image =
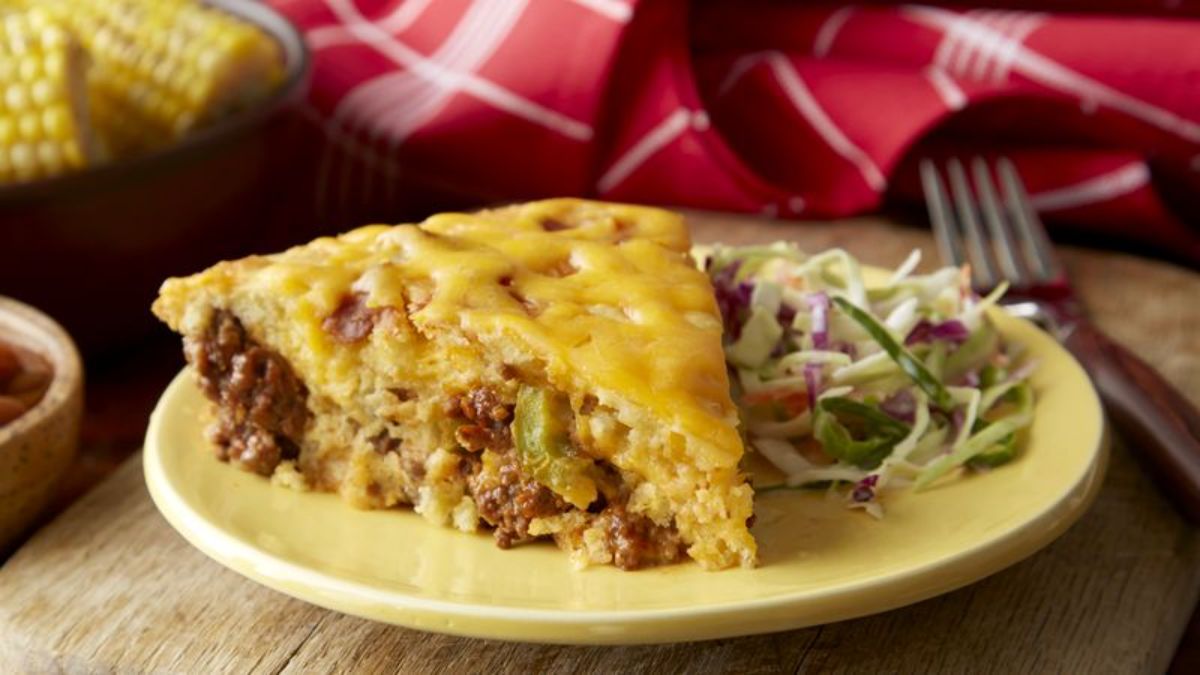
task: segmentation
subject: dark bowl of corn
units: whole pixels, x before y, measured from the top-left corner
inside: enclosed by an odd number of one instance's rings
[[[309,79],[309,56],[300,35],[289,22],[263,4],[246,0],[0,0],[0,292],[37,306],[63,324],[87,353],[134,343],[154,326],[148,308],[162,278],[194,271],[214,261],[281,244],[297,211],[294,178],[309,128],[300,117]]]

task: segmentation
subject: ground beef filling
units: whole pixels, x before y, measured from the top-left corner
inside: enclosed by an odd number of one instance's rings
[[[486,388],[478,388],[469,393],[456,398],[450,412],[454,416],[461,418],[467,422],[457,428],[455,435],[459,445],[469,452],[479,452],[486,449],[490,449],[498,453],[509,453],[512,447],[510,428],[514,406],[503,404],[493,390]]]
[[[218,418],[208,430],[219,458],[245,470],[269,477],[282,460],[297,458],[299,446],[309,415],[306,405],[307,390],[286,361],[280,355],[255,343],[246,333],[240,322],[229,312],[217,311],[203,334],[185,339],[185,356],[197,373],[205,395],[216,404]]]
[[[491,527],[498,546],[506,548],[535,539],[528,531],[533,520],[562,514],[576,509],[549,489],[522,474],[509,430],[514,406],[502,402],[492,389],[479,388],[455,398],[452,413],[465,422],[456,430],[456,438],[464,450],[462,468],[480,517]],[[612,480],[601,480],[601,495],[589,509],[591,527],[600,526],[614,555],[613,565],[626,570],[676,562],[684,558],[686,547],[675,528],[660,526],[642,515],[627,512],[628,493],[620,483],[619,473],[611,465],[599,464],[597,473]],[[490,450],[501,457],[500,468],[494,473],[484,474],[479,454],[484,450]]]
[[[202,335],[185,339],[185,356],[198,374],[204,394],[216,404],[218,418],[209,430],[219,458],[247,471],[269,477],[283,459],[296,459],[308,417],[306,388],[284,358],[256,343],[232,314],[218,310]],[[454,436],[463,450],[461,468],[481,519],[492,527],[497,546],[506,548],[535,539],[528,531],[533,519],[552,517],[576,509],[553,492],[521,472],[510,431],[513,408],[489,388],[479,388],[453,399],[449,413],[461,422]],[[643,516],[626,510],[628,496],[614,467],[599,464],[599,473],[609,475],[600,498],[589,509],[590,524],[605,533],[617,567],[627,570],[675,562],[684,558],[686,547],[675,528],[659,526]],[[501,460],[498,471],[483,473],[480,455],[485,449],[497,454]],[[375,444],[379,452],[395,451],[395,440],[381,436]],[[343,323],[354,329],[345,331],[347,339],[357,337],[358,316]]]
[[[481,518],[492,527],[497,545],[504,549],[534,539],[528,532],[532,519],[550,517],[564,512],[572,507],[547,488],[522,475],[518,466],[510,432],[513,405],[504,404],[490,388],[478,388],[454,399],[451,414],[465,421],[456,431],[456,439],[465,451],[464,462],[468,488]],[[484,474],[479,455],[484,450],[489,450],[500,456],[503,462],[497,473]]]
[[[538,483],[522,476],[516,462],[502,464],[497,476],[483,477],[483,473],[477,472],[468,480],[480,517],[494,528],[493,534],[498,546],[505,549],[535,538],[529,534],[529,527],[534,518],[545,518],[564,513],[572,507],[551,491]],[[510,451],[506,457],[514,456]]]

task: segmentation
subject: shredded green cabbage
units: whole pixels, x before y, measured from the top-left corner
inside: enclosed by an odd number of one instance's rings
[[[1004,294],[1003,286],[980,299],[971,292],[962,269],[946,268],[927,274],[914,273],[921,259],[915,250],[882,286],[867,288],[858,262],[844,250],[834,249],[810,257],[788,243],[767,246],[698,248],[692,252],[699,266],[710,274],[726,323],[725,355],[736,376],[735,392],[749,446],[783,473],[785,482],[759,492],[825,486],[844,495],[849,504],[879,515],[881,493],[908,485],[919,491],[957,471],[990,469],[1018,457],[1021,439],[1033,420],[1034,392],[1030,380],[1034,365],[1023,361],[1021,352],[1003,340],[986,313]]]

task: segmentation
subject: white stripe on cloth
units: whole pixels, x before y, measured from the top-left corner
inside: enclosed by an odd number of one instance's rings
[[[996,32],[966,16],[938,8],[922,6],[907,6],[901,10],[914,21],[949,33],[961,33],[962,37],[981,47],[994,44],[1006,45],[1014,43],[1012,69],[1026,77],[1049,88],[1077,96],[1083,101],[1088,101],[1117,110],[1192,142],[1200,142],[1200,126],[1169,111],[1120,91],[1075,71],[1007,37],[999,36]]]
[[[718,88],[718,96],[725,96],[746,74],[765,59],[767,52],[757,52],[742,56],[735,60],[729,69]]]
[[[351,0],[326,0],[327,5],[356,37],[396,64],[407,68],[424,78],[443,87],[455,87],[499,109],[575,140],[589,141],[594,133],[591,126],[526,98],[474,73],[456,72],[427,58],[363,18]]]
[[[618,22],[623,23],[627,23],[632,17],[632,7],[624,2],[617,0],[572,0],[577,4],[585,7],[596,13]]]
[[[882,172],[870,157],[860,148],[852,142],[832,120],[820,105],[792,65],[782,53],[774,52],[765,57],[780,85],[798,111],[829,146],[839,155],[855,166],[868,186],[874,191],[881,192],[886,188],[887,182]]]
[[[1020,13],[1020,20],[1008,30],[1009,39],[999,49],[993,62],[994,68],[990,80],[993,84],[999,85],[1006,82],[1018,49],[1033,32],[1042,26],[1046,18],[1046,14]]]
[[[981,46],[969,40],[964,36],[960,34],[958,48],[954,60],[948,65],[947,70],[956,77],[963,79],[972,78],[971,70],[974,63],[982,62],[986,65],[987,53]],[[966,14],[982,24],[989,24],[995,14],[1000,14],[992,10],[970,10]]]
[[[393,34],[398,34],[408,29],[435,0],[405,0],[389,14],[374,22],[379,28]],[[358,42],[357,38],[342,25],[317,27],[306,32],[306,37],[311,47],[315,50],[319,50],[332,46]]]
[[[839,32],[855,10],[854,6],[844,6],[831,13],[827,19],[823,22],[814,39],[813,46],[813,55],[818,58],[823,58],[828,54]]]
[[[987,81],[991,72],[996,68],[996,58],[1008,37],[1008,33],[1020,18],[1019,13],[1003,11],[980,12],[979,20],[990,27],[999,37],[986,47],[974,51],[975,60],[968,68],[965,76],[974,81],[981,82]]]
[[[334,119],[340,121],[349,116],[355,117],[359,125],[379,136],[386,135],[395,147],[439,113],[459,90],[453,83],[433,81],[417,76],[411,70],[384,75],[359,85],[342,98],[334,112]],[[526,6],[525,0],[496,3],[485,0],[472,4],[452,32],[429,60],[454,73],[473,72],[489,59],[508,36]]]
[[[948,109],[954,111],[962,109],[967,103],[967,97],[951,76],[939,67],[930,65],[924,72],[925,76]]]
[[[944,71],[949,72],[951,62],[955,59],[955,54],[959,47],[960,39],[959,32],[955,29],[943,31],[943,36],[937,47],[931,60],[931,64]]]
[[[962,26],[954,26],[945,32],[931,63],[940,67],[952,76],[1000,85],[1007,76],[1016,47],[1034,30],[1043,23],[1046,15],[1025,12],[998,10],[969,10],[965,16],[994,32],[983,42],[970,40],[969,32]]]
[[[1116,170],[1067,186],[1030,195],[1030,204],[1036,210],[1042,212],[1062,210],[1110,200],[1135,191],[1149,184],[1151,176],[1147,166],[1142,162],[1133,162]]]
[[[348,125],[366,136],[364,145],[376,151],[386,142],[389,154],[394,154],[405,140],[441,112],[457,92],[458,88],[424,78],[410,70],[385,74],[360,84],[345,95],[333,112],[332,127],[341,133]],[[477,0],[464,13],[450,34],[428,59],[455,73],[472,72],[482,65],[505,40],[526,6],[526,0],[498,3]],[[371,203],[377,178],[384,178],[385,199],[390,203],[395,196],[396,186],[391,173],[380,177],[377,163],[343,153],[340,170],[321,168],[325,174],[337,173],[339,186],[337,193],[339,208],[346,208],[349,203],[367,204]],[[350,180],[350,175],[361,164],[363,176],[359,181]],[[334,162],[334,157],[327,153],[322,161]],[[355,188],[359,194],[356,201],[349,193]]]
[[[709,121],[706,114],[701,111],[694,112],[685,108],[679,108],[666,117],[646,133],[607,169],[597,182],[597,188],[600,193],[607,193],[623,182],[654,155],[680,137],[691,127],[701,130],[709,128]]]
[[[426,8],[435,0],[404,0],[394,11],[379,22],[380,27],[392,33],[398,33],[404,31],[421,16]]]

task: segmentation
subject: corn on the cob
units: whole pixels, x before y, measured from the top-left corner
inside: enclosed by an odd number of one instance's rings
[[[42,0],[42,4],[70,27],[95,61],[88,80],[96,129],[114,156],[138,154],[173,142],[194,129],[210,123],[265,96],[283,77],[282,57],[278,44],[256,27],[194,0]]]
[[[0,14],[0,184],[31,181],[82,168],[97,161],[102,153],[91,128],[86,88],[87,57],[68,32],[41,9]]]

